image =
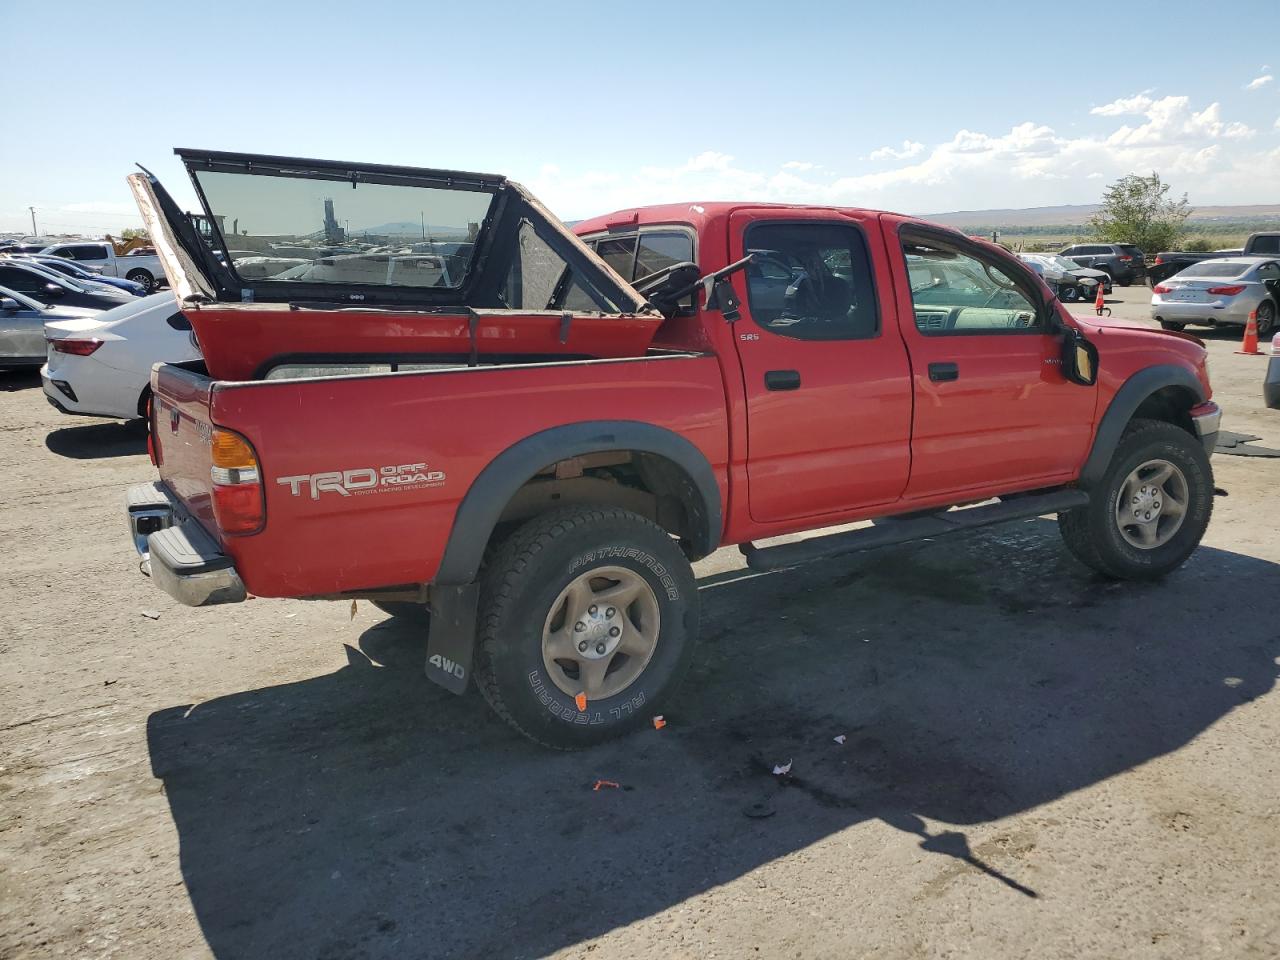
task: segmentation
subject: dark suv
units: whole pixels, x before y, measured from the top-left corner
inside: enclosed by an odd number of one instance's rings
[[[1146,273],[1145,257],[1142,250],[1131,244],[1103,243],[1086,243],[1071,246],[1061,251],[1061,255],[1082,266],[1107,272],[1120,286],[1128,286],[1132,283],[1144,280]]]

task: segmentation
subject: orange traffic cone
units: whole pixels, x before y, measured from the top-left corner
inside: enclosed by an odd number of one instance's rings
[[[1098,316],[1102,316],[1105,306],[1103,285],[1100,281],[1097,286],[1097,292],[1095,300],[1095,311]]]
[[[1257,310],[1250,312],[1245,330],[1241,349],[1235,353],[1247,355],[1262,355],[1258,347],[1257,318]]]

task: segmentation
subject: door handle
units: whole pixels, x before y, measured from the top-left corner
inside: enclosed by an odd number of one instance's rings
[[[953,362],[936,362],[928,364],[928,371],[930,380],[936,382],[954,381],[958,379],[959,375],[958,365]]]
[[[765,387],[771,391],[783,391],[799,389],[801,383],[801,378],[799,372],[794,370],[774,370],[765,372]]]

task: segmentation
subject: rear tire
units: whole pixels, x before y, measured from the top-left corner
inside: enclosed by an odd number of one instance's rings
[[[698,633],[698,598],[690,564],[666,531],[637,514],[619,508],[569,507],[538,516],[517,529],[497,550],[483,572],[475,675],[479,689],[496,713],[529,739],[560,750],[594,745],[639,727],[659,713],[689,665]],[[597,693],[581,711],[575,698],[589,687]]]
[[[138,283],[146,289],[147,294],[153,293],[155,289],[156,283],[154,277],[149,271],[139,269],[127,272],[125,279]]]
[[[1276,326],[1276,305],[1269,301],[1265,301],[1257,307],[1256,325],[1257,337],[1262,338],[1270,335]]]
[[[1110,578],[1145,581],[1161,577],[1181,565],[1200,543],[1211,516],[1214,493],[1212,469],[1204,446],[1186,430],[1165,421],[1134,419],[1126,429],[1101,482],[1092,491],[1089,505],[1058,515],[1059,529],[1067,547],[1080,561]]]
[[[1179,332],[1185,329],[1186,324],[1182,322],[1167,321],[1161,320],[1160,325],[1162,329]]]

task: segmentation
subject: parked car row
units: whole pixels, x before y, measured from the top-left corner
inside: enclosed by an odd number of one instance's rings
[[[1063,256],[1051,254],[1021,254],[1020,259],[1043,278],[1065,303],[1080,300],[1092,300],[1096,295],[1098,285],[1102,284],[1104,295],[1112,291],[1112,278],[1106,272],[1081,266]]]
[[[1164,329],[1179,331],[1191,324],[1206,326],[1245,325],[1252,314],[1255,318],[1259,337],[1270,335],[1275,328],[1280,309],[1280,258],[1263,256],[1239,256],[1211,259],[1191,264],[1180,272],[1155,285],[1152,290],[1151,315]]]

